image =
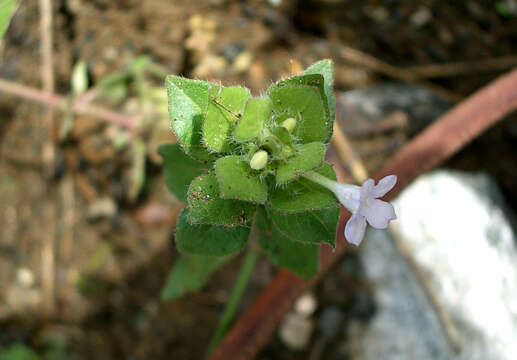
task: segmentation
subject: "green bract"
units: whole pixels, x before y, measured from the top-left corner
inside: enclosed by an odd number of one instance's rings
[[[324,161],[325,150],[332,133],[335,102],[332,83],[333,71],[331,60],[323,60],[311,66],[304,73],[274,83],[261,98],[252,98],[248,89],[234,86],[230,87],[174,76],[167,76],[168,102],[172,128],[179,144],[162,146],[160,152],[164,159],[166,182],[171,192],[188,203],[188,207],[179,218],[176,236],[177,247],[181,252],[198,256],[225,256],[240,250],[245,246],[254,220],[259,242],[267,255],[277,264],[289,268],[305,279],[315,275],[318,268],[319,245],[323,242],[335,247],[335,235],[340,209],[333,194],[325,188],[302,177],[306,171],[315,171],[331,179],[336,178],[333,168]]]

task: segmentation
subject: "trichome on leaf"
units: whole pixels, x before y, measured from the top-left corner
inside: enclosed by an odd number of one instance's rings
[[[225,256],[241,250],[246,243],[252,221],[256,221],[259,243],[272,261],[293,271],[304,278],[310,278],[317,272],[319,244],[326,243],[335,248],[335,236],[340,208],[333,188],[320,179],[335,181],[336,177],[332,166],[324,161],[325,152],[332,133],[335,110],[333,87],[333,66],[331,60],[322,60],[312,65],[300,74],[274,83],[261,98],[253,98],[247,88],[233,86],[229,87],[172,75],[166,79],[171,126],[177,138],[178,144],[163,146],[160,152],[163,156],[168,188],[179,198],[188,202],[188,208],[179,216],[176,240],[179,251],[190,254],[208,256]],[[367,209],[365,202],[355,220]]]

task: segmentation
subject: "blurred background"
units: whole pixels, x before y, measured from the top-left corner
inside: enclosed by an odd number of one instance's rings
[[[242,259],[237,256],[200,291],[166,302],[160,298],[170,268],[178,256],[174,246],[174,225],[183,204],[166,191],[157,146],[175,141],[168,122],[164,75],[175,74],[229,84],[243,84],[257,97],[275,80],[296,73],[319,59],[328,58],[334,61],[338,120],[355,153],[368,172],[374,174],[391,155],[453,105],[517,64],[517,2],[513,0],[473,1],[322,0],[174,0],[22,0],[0,45],[0,360],[35,359],[201,359],[227,299]],[[371,231],[360,249],[350,249],[340,263],[312,291],[302,297],[257,359],[510,359],[517,351],[517,264],[515,211],[517,207],[517,122],[514,116],[497,125],[454,156],[437,172],[422,177],[394,202],[399,216],[391,235]],[[246,309],[278,270],[263,258],[255,269],[240,309]]]

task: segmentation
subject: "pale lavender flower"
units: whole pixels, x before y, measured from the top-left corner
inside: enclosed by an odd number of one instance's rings
[[[390,221],[396,219],[396,215],[393,207],[390,203],[377,199],[383,196],[395,186],[397,179],[396,175],[389,175],[380,180],[378,184],[374,186],[374,179],[367,179],[360,188],[352,189],[345,186],[338,188],[335,194],[343,205],[353,213],[345,227],[345,237],[347,241],[355,245],[359,245],[363,239],[367,222],[373,227],[379,229],[386,229]]]
[[[315,172],[311,172],[303,176],[315,182],[316,182],[332,191],[343,206],[347,208],[352,214],[345,227],[345,237],[349,243],[356,245],[360,244],[364,236],[367,222],[373,227],[379,229],[384,229],[388,227],[389,221],[396,219],[396,215],[393,207],[390,203],[377,199],[383,196],[395,186],[397,179],[396,175],[389,175],[380,180],[376,186],[373,179],[366,180],[361,186],[346,184],[341,184],[326,178]]]

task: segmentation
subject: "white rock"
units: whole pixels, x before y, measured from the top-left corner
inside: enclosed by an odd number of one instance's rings
[[[451,318],[459,333],[462,349],[457,359],[515,359],[517,352],[517,257],[516,240],[496,186],[486,175],[472,175],[454,172],[438,171],[418,179],[399,196],[394,203],[399,220],[393,223],[393,229],[429,280],[432,291]]]
[[[517,261],[516,236],[508,220],[514,218],[506,210],[497,188],[486,175],[474,175],[456,172],[439,171],[418,178],[393,202],[399,220],[392,222],[392,231],[418,267],[439,306],[450,319],[459,339],[460,351],[455,351],[435,310],[412,269],[397,249],[387,231],[370,230],[360,249],[359,255],[372,289],[377,311],[371,322],[365,325],[354,323],[348,324],[348,347],[351,359],[370,360],[420,359],[485,360],[511,360],[517,353]]]
[[[439,320],[414,274],[394,245],[393,240],[386,231],[369,229],[359,254],[365,270],[367,280],[373,290],[376,307],[376,311],[372,321],[365,326],[357,323],[348,324],[348,346],[351,359],[358,360],[403,360],[408,359],[441,360],[451,359],[453,353],[442,331]]]

